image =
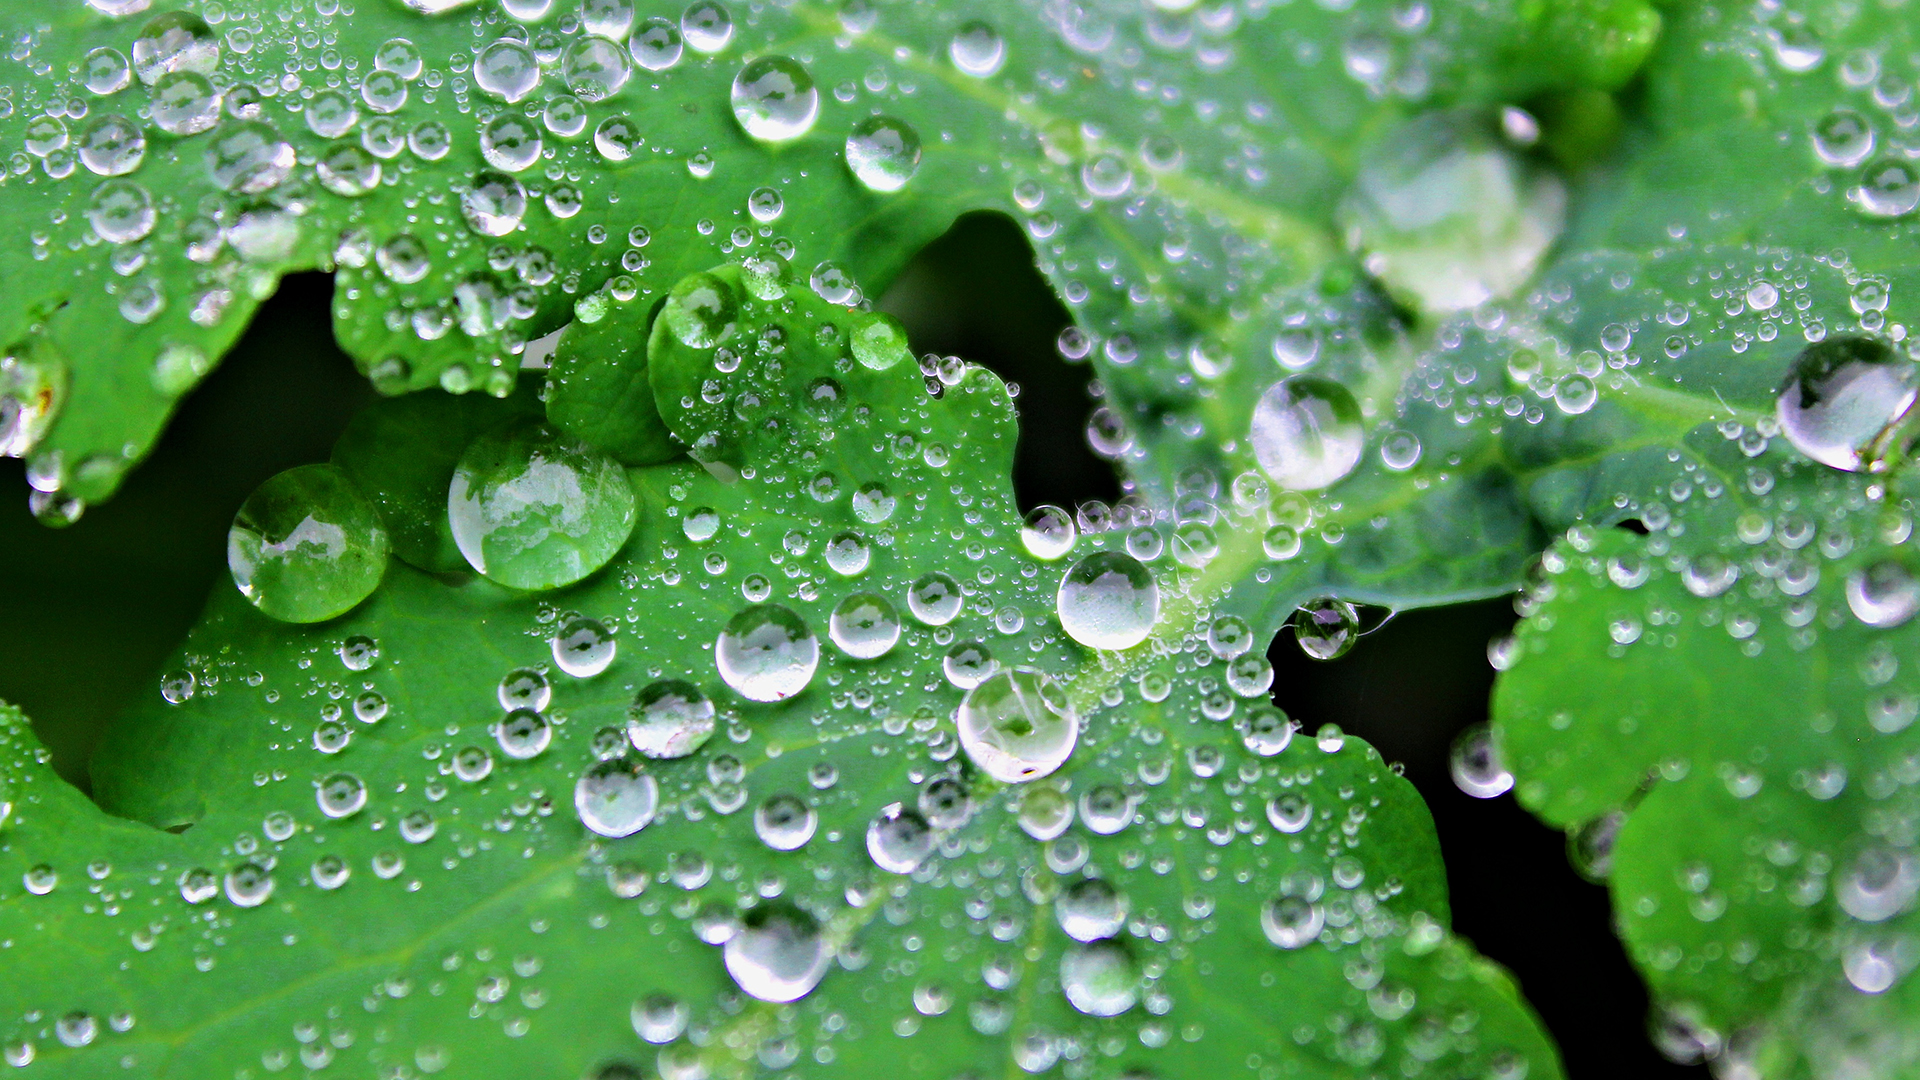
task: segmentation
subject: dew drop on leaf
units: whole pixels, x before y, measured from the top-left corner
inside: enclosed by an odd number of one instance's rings
[[[628,42],[629,51],[635,64],[649,72],[662,72],[678,64],[683,54],[683,40],[679,28],[665,18],[653,17],[644,21],[631,35]]]
[[[706,743],[714,733],[716,712],[711,700],[692,683],[675,679],[664,679],[648,684],[639,691],[628,713],[626,729],[628,739],[636,750],[650,758],[676,758],[690,755]]]
[[[722,51],[731,40],[734,28],[731,16],[727,8],[717,0],[697,0],[682,13],[680,28],[686,45],[701,53],[712,54]]]
[[[1129,910],[1127,896],[1103,878],[1083,877],[1065,887],[1054,902],[1055,916],[1062,930],[1075,941],[1085,943],[1113,937],[1124,927]]]
[[[666,1045],[679,1038],[686,1029],[691,1016],[691,1009],[680,999],[664,994],[654,994],[635,1002],[631,1010],[631,1020],[635,1033],[646,1042],[656,1045]]]
[[[1457,788],[1467,795],[1482,799],[1494,798],[1512,789],[1515,779],[1501,762],[1490,725],[1483,722],[1468,727],[1455,738],[1449,756],[1450,773]]]
[[[1159,612],[1159,590],[1151,572],[1138,560],[1122,552],[1102,551],[1085,556],[1066,571],[1057,590],[1056,609],[1062,628],[1079,644],[1102,650],[1123,650],[1137,645],[1149,636]]]
[[[607,626],[594,618],[575,617],[565,621],[555,633],[549,644],[556,664],[567,675],[583,679],[598,675],[609,667],[616,656],[617,642]]]
[[[484,434],[465,451],[455,469],[448,497],[450,531],[462,555],[478,572],[506,586],[529,590],[554,589],[577,582],[605,565],[625,544],[638,518],[635,496],[623,468],[607,454],[560,435],[545,425],[528,423]]]
[[[805,846],[815,833],[818,819],[815,811],[799,798],[791,794],[781,793],[767,798],[755,810],[753,819],[755,835],[770,848],[779,851],[792,851]]]
[[[763,1001],[778,1003],[797,1001],[812,991],[826,974],[834,952],[823,928],[814,916],[790,903],[776,901],[750,909],[742,918],[740,930],[722,947],[726,969],[744,994]]]
[[[1320,905],[1300,896],[1282,895],[1270,899],[1261,909],[1260,921],[1262,930],[1269,941],[1277,947],[1290,950],[1300,948],[1317,939],[1324,925],[1325,913]]]
[[[171,12],[155,17],[147,23],[133,40],[131,52],[134,71],[142,82],[151,86],[167,73],[184,72],[212,75],[219,65],[221,51],[219,40],[209,26],[198,16],[185,12]]]
[[[1029,554],[1044,561],[1052,561],[1063,557],[1071,551],[1077,539],[1077,527],[1071,514],[1062,507],[1044,504],[1030,511],[1025,517],[1021,532],[1022,545]]]
[[[1914,405],[1917,383],[1915,365],[1879,340],[1859,337],[1833,337],[1810,345],[1799,354],[1776,399],[1776,413],[1782,431],[1794,447],[1811,459],[1837,469],[1857,471],[1874,466],[1884,434]]]
[[[285,622],[308,623],[330,619],[352,609],[372,593],[385,574],[389,551],[388,535],[374,506],[339,468],[329,465],[308,465],[282,472],[264,483],[242,505],[228,534],[228,565],[238,590],[266,615]]]
[[[745,698],[759,702],[773,702],[787,699],[803,691],[811,681],[819,660],[818,640],[802,618],[787,607],[771,604],[752,605],[731,618],[715,642],[716,667],[724,682]]]
[[[872,820],[866,832],[866,844],[869,855],[877,867],[889,873],[910,874],[933,852],[936,838],[930,825],[920,813],[897,802],[886,805]]]
[[[971,21],[961,26],[949,41],[948,55],[955,68],[965,74],[977,78],[985,78],[996,74],[1004,64],[1007,50],[1005,40],[993,26],[983,21]]]
[[[1079,722],[1062,686],[1040,671],[1023,668],[996,672],[968,690],[958,713],[958,736],[962,750],[984,772],[1005,784],[1032,781],[1056,771],[1071,755],[1078,737]]]
[[[819,99],[812,77],[800,63],[787,56],[763,56],[744,65],[733,79],[731,94],[732,110],[742,129],[752,138],[771,143],[791,141],[809,133],[818,115]]]
[[[882,193],[895,192],[904,187],[917,171],[922,155],[920,138],[916,130],[905,121],[884,115],[868,117],[856,123],[849,132],[844,148],[846,161],[855,178],[869,190]]]
[[[1891,559],[1883,559],[1849,574],[1846,584],[1846,597],[1848,605],[1855,617],[1868,626],[1885,629],[1901,625],[1912,619],[1920,607],[1920,583],[1904,565]]]
[[[622,756],[595,763],[582,774],[575,786],[574,805],[583,826],[598,835],[616,838],[628,836],[642,829],[654,819],[659,803],[658,782],[635,760]]]
[[[1352,604],[1335,598],[1319,598],[1305,603],[1296,611],[1292,621],[1299,647],[1310,658],[1323,661],[1337,659],[1351,649],[1359,635],[1359,614]]]
[[[1360,459],[1365,445],[1359,406],[1345,386],[1328,379],[1304,375],[1287,378],[1267,389],[1255,407],[1248,438],[1261,469],[1281,488],[1302,491],[1321,490],[1350,475]]]
[[[541,713],[521,708],[509,713],[495,725],[496,742],[508,757],[517,760],[524,760],[539,756],[552,741],[552,727]],[[491,769],[490,758],[485,768]]]
[[[1109,939],[1070,946],[1063,954],[1058,968],[1061,988],[1069,1003],[1077,1012],[1096,1017],[1113,1017],[1126,1012],[1136,1004],[1139,994],[1139,972],[1127,947],[1120,942]]]
[[[520,227],[527,205],[526,190],[519,181],[504,172],[484,171],[476,174],[461,196],[462,213],[468,225],[474,232],[484,236],[505,236]]]
[[[896,609],[884,597],[870,593],[857,593],[847,596],[830,615],[829,637],[842,652],[855,659],[870,660],[883,656],[892,649],[900,637],[901,625]]]
[[[366,786],[362,778],[350,773],[334,773],[320,780],[315,789],[316,802],[321,812],[329,818],[338,819],[352,816],[365,807],[368,797]]]

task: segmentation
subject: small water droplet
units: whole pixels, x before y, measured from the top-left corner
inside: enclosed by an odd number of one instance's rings
[[[797,796],[781,793],[768,798],[757,807],[754,814],[754,827],[756,835],[770,848],[780,851],[793,851],[805,846],[814,835],[818,821],[815,811]]]
[[[949,41],[948,54],[956,69],[967,75],[977,78],[987,78],[997,73],[1004,65],[1007,50],[1005,40],[991,24],[977,20],[963,24]]]
[[[1359,614],[1352,604],[1333,598],[1319,598],[1302,605],[1296,612],[1292,622],[1300,649],[1311,658],[1323,661],[1337,659],[1351,649],[1359,635]]]

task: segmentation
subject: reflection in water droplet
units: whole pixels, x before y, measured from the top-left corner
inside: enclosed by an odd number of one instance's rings
[[[739,932],[726,942],[723,953],[726,969],[743,992],[762,1001],[781,1003],[796,1001],[810,992],[826,974],[834,950],[816,917],[786,902],[776,901],[746,911]]]
[[[696,273],[681,279],[673,288],[660,316],[673,336],[686,346],[697,349],[712,348],[730,337],[736,326],[737,301],[731,287],[724,281],[709,273]]]
[[[598,620],[577,617],[564,622],[556,632],[550,643],[556,665],[564,672],[576,678],[591,678],[606,670],[616,656],[617,643],[610,629]]]
[[[598,762],[581,775],[575,787],[574,804],[582,824],[596,834],[616,838],[628,836],[642,829],[653,820],[659,804],[659,790],[656,782],[635,759],[620,757]]]
[[[628,713],[627,734],[632,746],[649,758],[677,758],[692,754],[709,740],[715,730],[715,708],[711,701],[694,684],[678,679],[664,679],[652,683],[641,689]]]
[[[1858,184],[1848,191],[1849,199],[1862,213],[1870,217],[1883,219],[1903,217],[1920,205],[1920,170],[1902,158],[1884,157],[1867,165],[1863,170]]]
[[[727,8],[716,0],[697,0],[682,13],[680,28],[686,44],[698,52],[713,54],[723,50],[732,38],[733,23]]]
[[[198,16],[185,12],[170,12],[156,17],[147,23],[133,40],[131,52],[134,72],[143,83],[152,86],[164,75],[174,72],[191,72],[212,76],[219,66],[221,50],[219,40],[210,27]]]
[[[807,844],[816,831],[818,820],[815,811],[799,798],[790,794],[781,793],[770,797],[759,805],[754,814],[754,827],[756,835],[770,848],[780,851],[793,851]]]
[[[1077,529],[1072,515],[1062,507],[1044,504],[1027,513],[1022,528],[1021,537],[1024,548],[1036,558],[1048,561],[1059,559],[1071,551],[1077,537]]]
[[[835,608],[830,618],[829,637],[841,651],[857,659],[874,659],[884,655],[892,649],[900,637],[901,625],[898,615],[892,604],[879,595],[868,593],[851,594]]]
[[[632,66],[628,50],[604,36],[587,36],[577,40],[567,48],[563,60],[563,73],[569,92],[587,103],[601,101],[619,92],[630,79]]]
[[[476,233],[486,236],[504,236],[520,227],[527,206],[526,190],[518,180],[505,173],[484,170],[475,175],[470,185],[461,195],[461,209],[468,226]]]
[[[606,564],[625,543],[637,520],[636,500],[624,469],[611,456],[565,437],[545,425],[529,423],[484,434],[470,445],[458,462],[448,494],[449,522],[457,546],[470,565],[492,580],[514,588],[530,590],[553,589],[579,581]]]
[[[129,180],[111,179],[100,184],[89,199],[86,216],[94,231],[103,241],[115,244],[132,243],[145,237],[152,232],[157,219],[157,213],[148,190]]]
[[[1080,559],[1064,574],[1056,596],[1056,609],[1062,627],[1074,640],[1087,647],[1104,650],[1123,650],[1137,645],[1149,636],[1159,612],[1159,591],[1151,572],[1133,556],[1118,551],[1101,551]]]
[[[1064,932],[1075,941],[1086,943],[1113,937],[1124,927],[1129,908],[1128,898],[1103,878],[1085,877],[1066,887],[1054,902],[1056,919]]]
[[[147,147],[147,141],[140,128],[121,116],[107,115],[96,120],[83,131],[76,144],[76,150],[83,166],[96,175],[117,176],[133,172],[142,164]]]
[[[272,189],[286,179],[296,162],[295,150],[274,128],[263,122],[247,121],[227,124],[218,131],[205,151],[204,160],[209,176],[215,185],[234,194],[258,194]]]
[[[628,43],[633,62],[650,73],[664,71],[676,66],[683,54],[683,41],[679,28],[665,18],[653,17],[646,20],[632,33]]]
[[[1066,949],[1060,961],[1059,977],[1062,990],[1071,1006],[1083,1014],[1099,1017],[1117,1016],[1131,1009],[1138,1000],[1139,972],[1126,946],[1116,940],[1102,940],[1088,944],[1077,944]]]
[[[797,139],[810,131],[818,115],[818,94],[811,76],[801,64],[785,56],[765,56],[747,63],[733,79],[731,98],[734,115],[747,135],[762,141],[778,143]]]
[[[246,908],[258,907],[266,903],[273,895],[275,883],[271,873],[258,863],[249,861],[240,864],[229,870],[225,878],[225,889],[228,899],[236,906]]]
[[[980,21],[971,21],[961,26],[949,41],[948,54],[956,69],[967,75],[978,78],[990,77],[1000,70],[1006,60],[1006,44],[999,32],[990,24]]]
[[[951,622],[959,615],[965,599],[957,581],[943,572],[933,571],[915,581],[908,591],[908,608],[915,619],[929,626],[943,626]]]
[[[799,615],[781,605],[761,604],[743,610],[730,620],[715,643],[716,666],[723,680],[737,692],[751,701],[772,702],[792,697],[808,687],[820,658],[817,638]]]
[[[958,736],[962,749],[977,766],[1000,782],[1021,784],[1055,772],[1071,755],[1078,737],[1079,721],[1063,689],[1053,678],[1032,669],[1022,668],[997,672],[969,690],[960,707],[958,717]]]
[[[856,123],[849,132],[844,149],[846,162],[857,180],[868,189],[876,192],[889,193],[902,189],[916,172],[921,160],[921,143],[917,131],[905,121],[886,116],[871,116]]]
[[[1916,396],[1916,366],[1879,340],[1859,337],[1833,337],[1811,345],[1800,353],[1778,395],[1775,411],[1787,439],[1806,456],[1834,468],[1852,471],[1870,468],[1877,462],[1883,437],[1913,404]]]
[[[1298,949],[1310,943],[1318,937],[1324,925],[1325,914],[1321,906],[1300,896],[1285,895],[1272,898],[1261,908],[1261,927],[1270,943],[1284,949]]]
[[[1501,762],[1490,725],[1483,722],[1469,727],[1460,733],[1453,742],[1449,761],[1451,774],[1455,784],[1463,793],[1476,798],[1488,799],[1505,793],[1513,788],[1514,778]]]
[[[1359,636],[1359,614],[1352,604],[1333,598],[1321,598],[1304,603],[1295,613],[1292,623],[1300,649],[1310,658],[1323,661],[1336,659],[1349,651]]]
[[[1846,593],[1848,604],[1855,617],[1867,625],[1878,628],[1889,628],[1907,623],[1920,609],[1920,584],[1904,565],[1887,558],[1854,572],[1847,578]]]
[[[675,997],[664,994],[655,994],[632,1004],[631,1019],[634,1030],[646,1042],[658,1045],[672,1043],[684,1032],[690,1019],[691,1011],[687,1004]]]
[[[315,789],[317,806],[325,816],[336,819],[348,817],[360,811],[366,804],[368,796],[365,784],[358,776],[348,773],[336,773],[321,779]]]
[[[1358,464],[1365,444],[1359,406],[1345,386],[1328,379],[1302,375],[1283,380],[1267,390],[1255,406],[1249,438],[1260,468],[1282,488],[1304,491],[1324,489],[1347,476]]]
[[[870,823],[866,835],[867,850],[878,868],[891,873],[904,874],[912,873],[933,850],[936,839],[930,825],[921,814],[899,803],[892,803],[883,808]]]
[[[370,596],[384,577],[389,553],[389,537],[373,505],[341,470],[331,465],[308,465],[282,472],[264,483],[242,505],[229,532],[227,550],[230,573],[241,593],[262,612],[282,622],[316,623],[343,614]]]

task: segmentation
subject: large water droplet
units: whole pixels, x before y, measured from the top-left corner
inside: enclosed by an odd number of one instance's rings
[[[1284,895],[1271,898],[1262,908],[1260,921],[1263,932],[1271,943],[1283,949],[1298,949],[1317,939],[1324,925],[1325,914],[1320,905],[1301,896]]]
[[[330,465],[310,465],[288,470],[266,481],[242,504],[229,532],[227,549],[230,572],[241,593],[265,614],[284,622],[309,623],[333,618],[353,608],[374,592],[385,572],[390,548],[388,535],[374,506],[342,470]]]
[[[178,136],[187,136],[210,130],[220,117],[220,94],[206,76],[192,71],[176,71],[164,75],[154,84],[150,97],[150,116],[156,126],[167,133]]]
[[[576,678],[590,678],[599,674],[610,666],[617,653],[617,642],[609,628],[598,620],[575,616],[565,621],[555,633],[550,643],[556,665],[564,672]]]
[[[1889,628],[1907,623],[1920,609],[1920,584],[1903,564],[1887,558],[1854,572],[1847,578],[1846,593],[1849,608],[1861,622],[1876,628]]]
[[[1078,719],[1062,687],[1049,676],[1030,669],[1022,668],[997,672],[969,690],[958,712],[959,743],[970,759],[985,772],[1004,783],[1017,783],[1037,779],[1055,771],[1070,757],[1078,737]]]
[[[1127,896],[1103,878],[1085,877],[1070,884],[1054,902],[1056,919],[1064,932],[1075,941],[1086,943],[1113,937],[1124,927],[1129,909]]]
[[[701,53],[712,54],[722,51],[731,40],[734,26],[728,9],[716,0],[697,0],[682,13],[680,28],[686,45]]]
[[[1782,430],[1794,447],[1810,458],[1837,469],[1852,471],[1873,467],[1878,461],[1886,436],[1916,400],[1916,366],[1879,340],[1857,337],[1835,337],[1810,345],[1798,356],[1777,398],[1776,411]]]
[[[732,85],[731,97],[733,112],[744,131],[753,138],[774,143],[789,141],[805,135],[812,127],[818,115],[818,94],[811,76],[801,64],[786,56],[766,56],[749,62],[737,74]]]
[[[170,12],[156,17],[146,24],[133,41],[131,53],[134,71],[141,81],[150,86],[168,73],[187,71],[210,76],[218,69],[221,50],[218,38],[202,18],[188,12]]]
[[[480,150],[483,158],[495,168],[511,172],[523,171],[539,161],[544,143],[540,129],[532,119],[509,114],[500,116],[483,127],[480,133]]]
[[[716,276],[704,272],[689,275],[675,284],[660,314],[670,333],[684,345],[698,349],[712,348],[730,337],[736,327],[737,299],[731,286]]]
[[[731,619],[715,643],[716,666],[723,680],[740,695],[757,702],[774,702],[795,696],[807,687],[818,665],[819,649],[817,639],[802,617],[780,605],[762,604],[746,608]]]
[[[1159,612],[1159,592],[1150,570],[1129,554],[1107,550],[1083,557],[1064,574],[1056,596],[1056,609],[1063,629],[1076,641],[1088,647],[1105,650],[1128,649],[1147,639]]]
[[[1433,111],[1400,128],[1368,154],[1339,213],[1351,246],[1361,253],[1368,271],[1424,309],[1433,313],[1462,310],[1509,295],[1526,282],[1564,226],[1566,192],[1559,180],[1527,163],[1472,117]]]
[[[629,48],[633,61],[642,68],[651,72],[665,71],[676,65],[683,55],[683,40],[679,29],[667,19],[656,17],[645,20],[629,39]]]
[[[516,760],[526,760],[538,756],[551,744],[553,726],[539,713],[525,709],[510,712],[497,723],[494,733],[496,741],[506,755]],[[486,771],[491,771],[490,760]]]
[[[631,76],[631,60],[627,50],[606,37],[582,37],[568,47],[563,60],[563,70],[568,89],[582,101],[597,102],[617,94],[625,85]]]
[[[1077,529],[1073,516],[1065,508],[1044,504],[1026,514],[1021,533],[1022,543],[1028,553],[1039,559],[1050,561],[1064,557],[1074,546],[1077,536]]]
[[[455,471],[448,495],[449,524],[457,546],[470,565],[490,579],[515,588],[531,590],[552,589],[577,582],[605,565],[625,544],[638,517],[635,497],[623,468],[613,458],[540,424],[523,424],[483,435],[468,446]]]
[[[857,659],[874,659],[884,655],[894,647],[901,634],[901,623],[895,608],[884,597],[869,593],[856,593],[849,596],[834,609],[830,618],[829,637],[841,651]]]
[[[759,1000],[777,1003],[793,1002],[809,994],[825,975],[832,957],[832,947],[817,918],[786,902],[778,901],[755,907],[744,914],[739,932],[725,943],[723,955],[728,972],[742,991]]]
[[[1363,455],[1364,437],[1359,406],[1345,386],[1328,379],[1303,375],[1283,380],[1268,389],[1255,405],[1249,439],[1261,469],[1282,488],[1304,491],[1317,490],[1331,486],[1351,473]]]
[[[900,803],[892,803],[883,808],[869,824],[866,839],[869,855],[879,868],[890,873],[905,874],[913,872],[933,851],[936,839],[931,827],[922,815]]]
[[[139,168],[147,148],[147,140],[139,127],[122,116],[108,115],[97,119],[83,131],[76,144],[76,150],[82,163],[89,171],[102,176],[116,176],[128,174]]]
[[[1858,165],[1869,157],[1876,145],[1876,134],[1870,122],[1852,108],[1836,107],[1815,125],[1812,132],[1813,147],[1820,160],[1829,166],[1850,167]]]
[[[157,214],[151,197],[145,188],[131,180],[113,179],[102,182],[92,194],[86,213],[95,233],[103,240],[115,244],[131,243],[147,236],[155,225]]]
[[[943,626],[953,621],[959,614],[964,602],[964,597],[956,580],[942,572],[933,571],[914,581],[908,592],[908,608],[915,619],[929,626]]]
[[[781,851],[793,851],[807,844],[816,831],[818,818],[816,812],[797,796],[781,793],[766,799],[754,812],[754,826],[756,834],[769,848]]]
[[[1867,165],[1862,171],[1859,183],[1848,191],[1849,199],[1862,213],[1870,217],[1883,219],[1903,217],[1920,205],[1920,172],[1909,162],[1900,158],[1884,157]]]
[[[360,811],[366,804],[368,796],[365,784],[358,776],[348,773],[335,773],[320,780],[315,789],[317,806],[326,817],[336,819],[348,817]]]
[[[1458,735],[1452,745],[1449,762],[1451,775],[1457,788],[1467,795],[1482,799],[1494,798],[1512,789],[1515,777],[1501,763],[1490,725],[1484,722],[1470,726]]]
[[[272,126],[261,122],[248,121],[228,124],[221,128],[207,148],[204,160],[210,178],[218,187],[235,194],[257,194],[272,189],[286,179],[296,162],[295,151]]]
[[[886,193],[897,191],[904,187],[916,172],[921,159],[921,143],[917,131],[905,121],[886,116],[871,116],[856,123],[849,133],[844,147],[847,164],[858,181],[869,190]]]
[[[715,729],[715,709],[713,703],[692,683],[675,679],[664,679],[652,683],[641,689],[628,713],[627,733],[633,747],[650,758],[676,758],[690,755],[708,741]]]
[[[1099,1017],[1117,1016],[1131,1009],[1138,1000],[1139,972],[1126,946],[1116,940],[1102,940],[1091,943],[1071,945],[1062,955],[1059,970],[1061,988],[1071,1006],[1083,1014]]]
[[[598,762],[581,775],[575,787],[574,804],[583,826],[597,834],[615,838],[629,836],[643,828],[653,820],[659,804],[658,782],[635,760],[623,756]]]
[[[977,78],[985,78],[996,74],[1004,64],[1007,50],[1004,39],[992,25],[978,20],[963,24],[949,41],[948,54],[956,69],[967,75]]]
[[[525,188],[517,179],[503,172],[484,171],[477,174],[461,197],[461,207],[464,218],[473,231],[484,236],[504,236],[518,228],[523,218],[527,204]]]
[[[1359,637],[1359,615],[1353,604],[1334,598],[1319,598],[1303,604],[1296,612],[1292,621],[1299,647],[1310,658],[1323,661],[1336,659],[1350,650]]]
[[[672,1043],[684,1032],[691,1017],[691,1010],[687,1004],[675,997],[664,994],[655,994],[632,1004],[631,1019],[634,1030],[644,1041],[657,1045]]]

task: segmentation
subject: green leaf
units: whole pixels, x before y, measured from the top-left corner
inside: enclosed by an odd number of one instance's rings
[[[615,562],[574,588],[540,597],[399,565],[362,608],[319,627],[276,624],[223,588],[183,648],[167,692],[136,712],[94,760],[95,792],[110,819],[50,776],[17,712],[5,713],[10,816],[0,839],[0,940],[14,943],[0,998],[0,1044],[72,1075],[260,1075],[297,1066],[458,1075],[533,1070],[586,1075],[620,1060],[682,1076],[830,1066],[848,1076],[1100,1070],[1190,1076],[1235,1059],[1311,1077],[1429,1069],[1452,1075],[1558,1076],[1558,1060],[1506,976],[1448,933],[1445,882],[1429,817],[1414,790],[1369,747],[1332,729],[1301,738],[1263,701],[1264,679],[1229,693],[1254,637],[1214,623],[1221,584],[1208,570],[1151,559],[1163,607],[1152,638],[1123,654],[1088,651],[1062,632],[1053,609],[1060,566],[1022,554],[1007,473],[1015,431],[1007,388],[976,367],[933,394],[913,367],[865,368],[836,331],[855,314],[798,292],[741,306],[733,338],[745,348],[726,388],[761,409],[738,433],[746,465],[725,479],[683,459],[629,470],[640,522]],[[967,643],[1052,679],[1085,723],[1060,771],[1011,787],[977,769],[956,738],[953,647]],[[653,821],[623,840],[589,834],[569,798],[598,755],[619,753],[634,696],[658,679],[689,680],[716,703],[719,734],[691,756],[643,763],[660,801]],[[783,604],[825,641],[805,690],[770,705],[731,692],[715,662],[715,637],[750,602]],[[816,988],[788,1006],[749,999],[756,934],[817,925],[835,960]],[[501,682],[546,670],[551,746],[522,760],[504,753]],[[836,643],[832,613],[853,592],[882,596],[902,614],[900,641],[879,659],[854,659]],[[611,666],[586,678],[563,673],[550,641],[577,612],[612,629]],[[937,818],[917,869],[883,873],[869,849],[877,820]],[[810,842],[788,852],[761,842],[756,814],[797,796],[818,819]],[[632,1010],[656,994],[684,1005],[691,1026],[663,1047],[640,1041]],[[962,593],[952,620],[913,614],[910,586],[937,571]],[[650,370],[661,380],[716,356],[658,336]],[[823,377],[841,382],[844,411],[821,417],[804,389]],[[63,1046],[83,1013],[98,1025],[91,1046]],[[709,940],[735,932],[734,970]],[[1115,548],[1116,533],[1084,538],[1079,552]],[[1044,843],[1053,832],[1063,805],[1080,823]],[[1290,895],[1272,932],[1262,909]],[[1270,944],[1291,927],[1300,948]]]

